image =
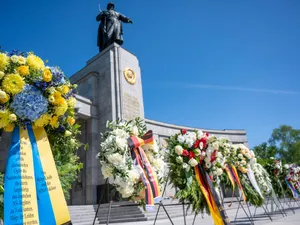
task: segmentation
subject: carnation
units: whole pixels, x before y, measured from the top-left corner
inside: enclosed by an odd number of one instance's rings
[[[129,179],[130,182],[135,183],[140,179],[140,175],[138,171],[135,169],[128,171],[128,175]]]

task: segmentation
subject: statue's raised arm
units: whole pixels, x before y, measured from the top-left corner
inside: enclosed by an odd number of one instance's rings
[[[116,43],[120,45],[124,44],[123,43],[123,39],[122,36],[123,32],[122,27],[122,22],[127,23],[133,23],[131,19],[119,13],[114,10],[114,4],[112,3],[108,3],[106,11],[102,11],[97,15],[96,20],[101,22],[98,29],[98,41],[97,45],[99,46],[99,51],[101,51],[110,45],[115,42]]]

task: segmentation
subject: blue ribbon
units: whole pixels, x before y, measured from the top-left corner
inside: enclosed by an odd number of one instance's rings
[[[23,215],[22,198],[19,197],[22,196],[22,178],[20,160],[21,155],[20,154],[20,127],[15,127],[13,133],[7,161],[6,168],[4,183],[5,192],[4,193],[4,223],[9,225],[16,224],[23,224]]]
[[[33,158],[34,164],[34,173],[36,185],[37,200],[38,204],[39,218],[40,225],[56,225],[56,222],[50,198],[44,173],[41,162],[35,137],[32,129],[32,125],[28,126],[28,131],[29,137],[32,147]]]

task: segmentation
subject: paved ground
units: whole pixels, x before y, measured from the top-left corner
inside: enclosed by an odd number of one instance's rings
[[[238,204],[234,203],[230,208],[226,207],[226,211],[233,225],[249,225],[253,224],[258,225],[300,225],[300,203],[295,203],[289,206],[287,205],[283,206],[284,210],[279,211],[273,203],[274,214],[271,213],[272,207],[271,203],[263,208],[256,209],[253,207],[249,207],[249,209],[244,204],[245,211],[249,214],[249,210],[252,215],[253,217],[252,224],[246,216],[245,212],[241,208],[238,210],[237,219],[235,219],[236,213],[238,208]],[[214,224],[211,217],[207,215],[198,215],[195,220],[195,225],[212,225]],[[174,225],[193,225],[194,215],[190,215],[186,217],[186,224],[184,222],[184,217],[171,218],[174,224]],[[156,225],[171,225],[171,221],[166,219],[156,221]],[[144,222],[135,222],[134,225],[153,225],[154,221],[146,221]],[[112,225],[132,225],[132,223],[115,223]],[[269,216],[265,213],[264,209],[269,212]],[[163,211],[159,213],[164,213]],[[289,209],[292,208],[293,210]]]

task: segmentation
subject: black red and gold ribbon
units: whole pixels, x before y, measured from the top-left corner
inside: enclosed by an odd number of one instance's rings
[[[154,203],[160,199],[160,189],[156,173],[152,167],[147,156],[144,151],[142,147],[145,144],[153,144],[154,140],[152,131],[149,131],[141,138],[135,136],[131,136],[128,140],[128,144],[131,150],[131,152],[132,158],[136,165],[141,167],[141,177],[143,182],[145,186],[145,192],[146,208],[149,209],[154,206]]]
[[[229,225],[230,221],[228,217],[224,208],[220,202],[219,197],[208,174],[207,173],[204,169],[202,164],[198,164],[195,168],[195,171],[196,179],[205,198],[211,213],[212,217],[214,221],[215,225]]]
[[[245,203],[246,201],[246,196],[244,192],[243,188],[241,184],[241,181],[240,181],[236,167],[233,165],[228,165],[228,167],[234,178],[242,194],[242,196]]]

